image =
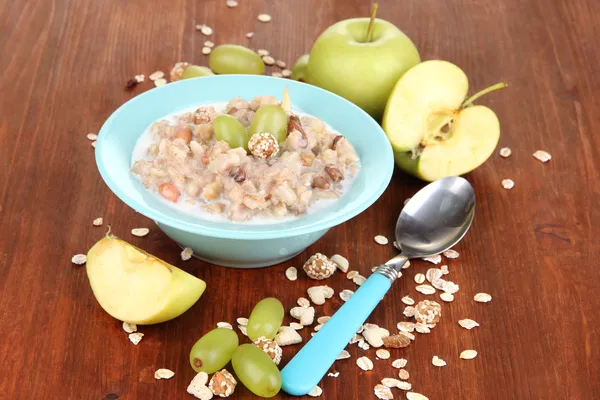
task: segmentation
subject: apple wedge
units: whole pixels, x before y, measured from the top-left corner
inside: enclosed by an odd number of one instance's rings
[[[113,236],[108,235],[93,246],[88,252],[86,270],[94,294],[101,307],[109,314],[118,320],[143,325],[154,324],[170,320],[184,313],[200,298],[206,287],[205,282]]]
[[[393,90],[386,105],[382,125],[393,147],[397,165],[407,172],[427,181],[432,181],[448,176],[456,176],[464,174],[480,166],[492,155],[500,137],[500,125],[496,114],[486,106],[473,106],[473,101],[485,93],[507,86],[503,83],[495,85],[480,92],[465,101],[468,90],[468,79],[464,72],[458,67],[446,61],[433,60],[421,63],[407,71],[399,80]]]

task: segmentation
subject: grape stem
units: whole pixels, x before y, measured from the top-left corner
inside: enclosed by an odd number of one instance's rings
[[[468,98],[462,105],[461,108],[463,108],[468,107],[473,105],[473,102],[482,96],[490,92],[504,88],[508,86],[505,82],[501,82],[484,89]]]
[[[366,35],[366,39],[365,42],[368,43],[371,41],[373,32],[373,27],[376,16],[376,15],[378,8],[378,3],[374,3],[372,7],[372,10],[370,19]]]

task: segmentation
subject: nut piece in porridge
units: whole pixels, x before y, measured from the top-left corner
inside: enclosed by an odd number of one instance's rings
[[[347,191],[360,167],[359,159],[351,143],[318,119],[305,114],[299,114],[283,100],[281,106],[274,96],[259,96],[248,100],[237,97],[227,103],[206,104],[168,116],[154,123],[143,134],[136,145],[131,172],[139,178],[145,188],[155,193],[183,212],[205,218],[223,218],[237,222],[259,219],[267,220],[298,217],[311,212],[315,204],[325,200],[336,201]],[[181,63],[174,67],[174,74],[191,66]]]

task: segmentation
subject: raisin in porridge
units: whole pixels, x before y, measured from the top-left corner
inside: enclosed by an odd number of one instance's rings
[[[141,136],[134,149],[131,172],[138,177],[146,188],[156,193],[171,205],[202,218],[236,221],[267,222],[301,216],[339,199],[351,184],[360,167],[358,157],[351,143],[317,118],[290,109],[286,92],[281,106],[273,96],[259,96],[249,102],[237,97],[228,103],[205,105],[173,114],[152,124]]]

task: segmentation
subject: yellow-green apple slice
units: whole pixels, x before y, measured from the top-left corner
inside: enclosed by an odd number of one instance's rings
[[[101,307],[109,314],[118,320],[143,325],[160,323],[174,318],[185,312],[200,298],[206,287],[205,282],[113,236],[107,236],[96,243],[88,252],[86,270],[94,294]]]

